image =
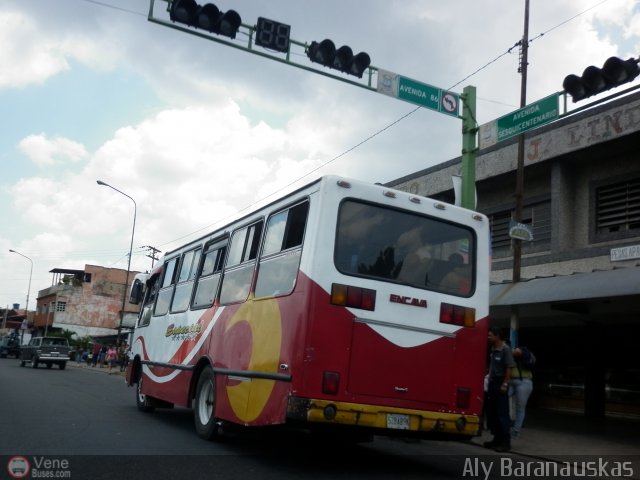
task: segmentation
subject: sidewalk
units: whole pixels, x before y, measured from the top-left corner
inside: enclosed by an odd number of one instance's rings
[[[609,417],[596,419],[588,418],[580,414],[540,409],[531,409],[527,414],[524,427],[520,438],[512,439],[512,453],[535,457],[545,458],[570,455],[571,456],[585,455],[594,456],[627,456],[632,455],[639,456],[636,460],[640,460],[640,419],[636,418],[621,418]],[[481,437],[474,438],[473,442],[480,445],[493,438],[486,430]]]
[[[83,369],[100,373],[109,374],[109,370],[108,367],[90,366],[85,363],[78,365],[76,361],[71,361],[67,363],[67,367],[70,367],[79,369]],[[125,372],[120,372],[120,366],[114,366],[111,371],[111,375],[117,375],[124,376]]]

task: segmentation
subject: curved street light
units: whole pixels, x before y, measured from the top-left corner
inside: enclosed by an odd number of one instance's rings
[[[25,320],[29,321],[28,320],[28,313],[29,299],[31,284],[33,267],[33,263],[32,259],[21,253],[12,249],[9,249],[9,252],[18,254],[19,255],[25,258],[30,261],[31,266],[30,267],[30,271],[28,288],[26,297],[25,316]]]
[[[128,287],[128,281],[129,277],[132,253],[133,244],[135,232],[137,205],[135,201],[132,197],[107,183],[97,179],[97,184],[101,186],[106,186],[129,198],[134,203],[134,213],[130,247],[129,252],[126,276],[122,301],[122,307],[117,333],[116,346],[119,346],[120,342],[121,333],[125,311],[125,307]]]

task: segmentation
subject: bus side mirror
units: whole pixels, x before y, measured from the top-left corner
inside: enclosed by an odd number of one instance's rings
[[[144,290],[144,285],[139,279],[135,279],[131,287],[129,299],[129,303],[136,305],[140,304],[143,298]]]

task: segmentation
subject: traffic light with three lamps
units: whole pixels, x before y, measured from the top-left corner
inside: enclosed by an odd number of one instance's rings
[[[566,76],[563,82],[563,88],[573,99],[574,104],[576,102],[629,82],[636,78],[640,73],[640,69],[638,65],[638,60],[631,58],[627,60],[623,60],[617,57],[609,57],[601,69],[594,66],[588,66],[580,77],[574,74]]]
[[[329,39],[326,39],[321,42],[313,41],[307,49],[307,56],[313,62],[361,78],[365,70],[370,66],[371,60],[369,55],[365,52],[361,52],[355,55],[349,46],[343,46],[336,49],[334,42]]]
[[[170,19],[175,22],[181,23],[213,33],[234,39],[241,24],[241,17],[236,11],[232,10],[225,12],[221,12],[215,4],[208,3],[203,6],[197,4],[195,0],[172,0],[170,7]]]

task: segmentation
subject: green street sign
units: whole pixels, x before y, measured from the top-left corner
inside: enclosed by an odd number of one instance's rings
[[[502,141],[553,121],[557,119],[559,115],[559,93],[555,93],[538,101],[497,119],[496,121],[497,137],[498,142]]]
[[[459,95],[453,92],[446,91],[440,88],[430,85],[384,70],[378,69],[377,92],[388,95],[413,104],[419,105],[426,108],[457,117],[459,108]]]
[[[437,111],[439,107],[440,89],[437,88],[430,85],[424,84],[405,77],[400,76],[398,86],[398,98],[402,100],[420,105],[433,110]]]

